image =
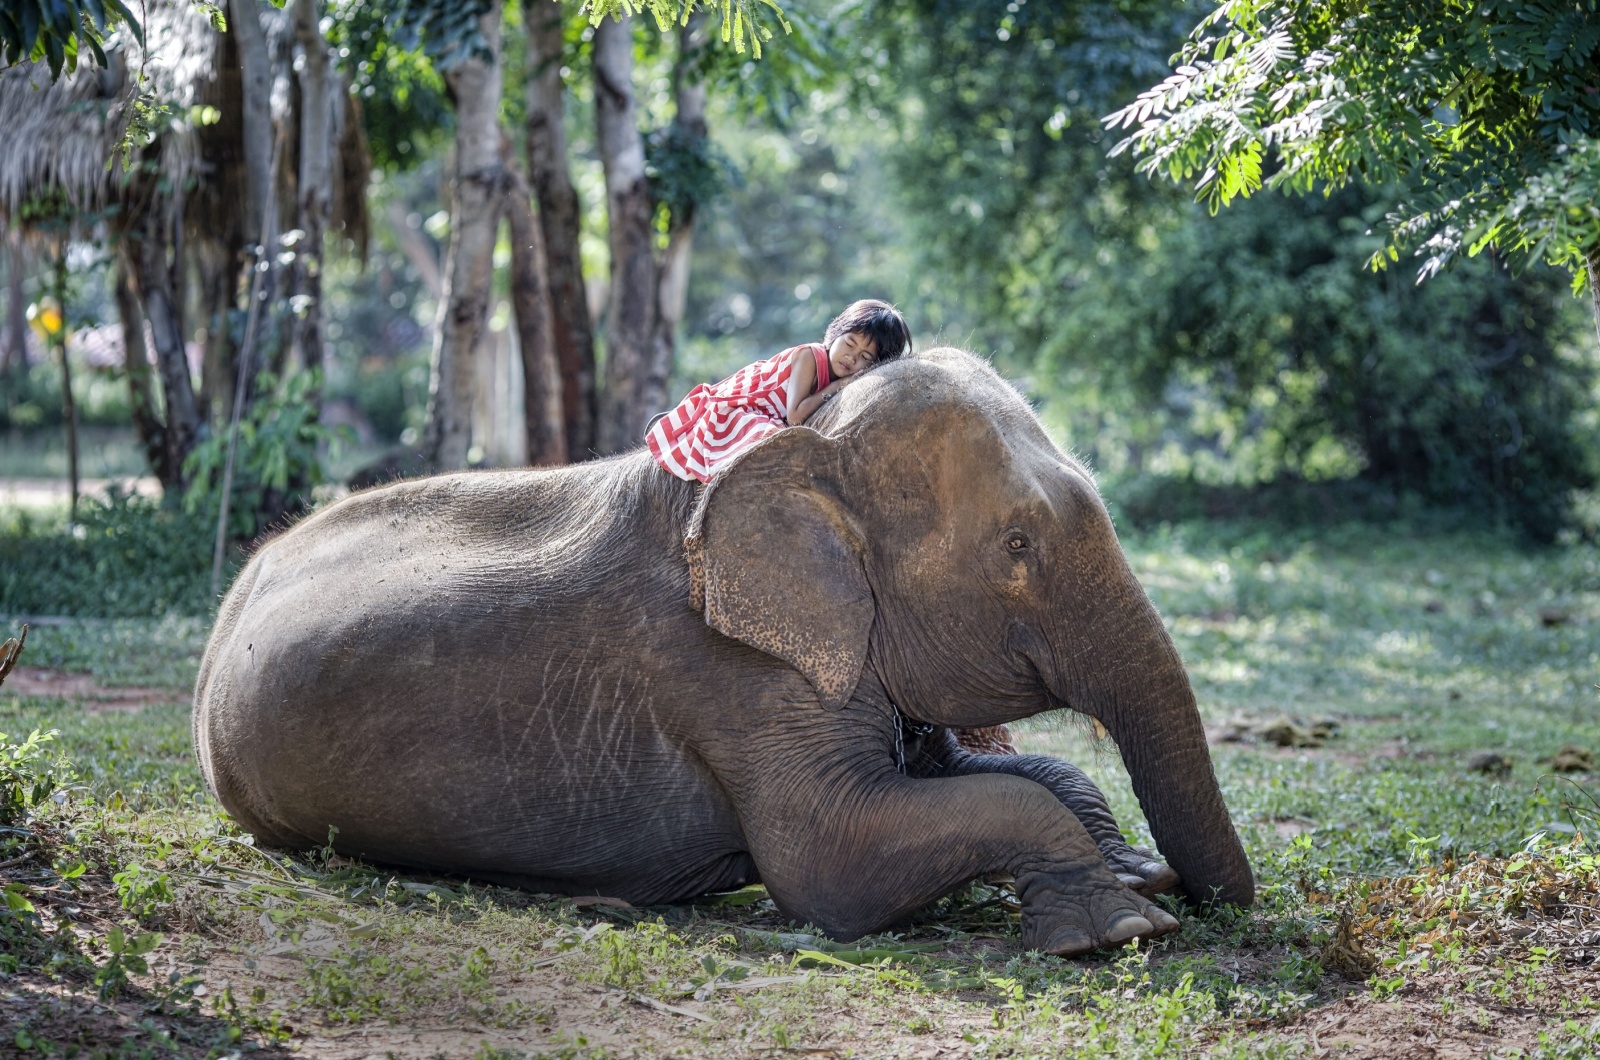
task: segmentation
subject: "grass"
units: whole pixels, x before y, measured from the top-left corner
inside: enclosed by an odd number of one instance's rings
[[[1356,1049],[1400,1057],[1443,1046],[1468,1055],[1583,1057],[1600,1050],[1600,867],[1580,832],[1593,833],[1592,776],[1553,777],[1547,760],[1566,744],[1600,748],[1600,556],[1587,545],[1531,553],[1492,535],[1409,537],[1363,526],[1311,534],[1244,525],[1183,526],[1131,537],[1127,550],[1187,659],[1208,728],[1246,737],[1213,747],[1217,772],[1262,886],[1257,907],[1198,918],[1159,942],[1070,962],[1021,952],[1008,891],[979,882],[921,914],[902,931],[842,948],[778,917],[758,889],[672,908],[624,909],[392,872],[321,852],[295,858],[253,848],[205,794],[190,752],[186,695],[206,629],[204,619],[65,619],[34,630],[25,663],[91,671],[104,683],[177,687],[173,704],[94,714],[77,702],[0,695],[0,732],[54,729],[80,786],[35,808],[23,831],[0,832],[9,914],[1,915],[0,995],[23,1055],[198,1056],[325,1046],[378,1055],[517,1057],[852,1055],[1312,1057]],[[1146,836],[1115,751],[1090,745],[1079,726],[1044,717],[1016,727],[1019,745],[1072,758],[1100,780],[1132,835]],[[1277,716],[1333,733],[1320,746],[1284,747],[1252,734]],[[1469,771],[1468,757],[1488,750],[1511,761],[1500,775]]]
[[[136,618],[204,614],[214,605],[209,584],[215,517],[113,490],[106,498],[80,504],[77,523],[68,527],[65,507],[54,510],[0,509],[0,613],[52,616],[79,615]],[[230,556],[230,565],[239,561],[236,553]]]

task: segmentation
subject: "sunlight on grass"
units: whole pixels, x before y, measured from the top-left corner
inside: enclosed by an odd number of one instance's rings
[[[780,917],[759,887],[730,899],[643,910],[599,906],[362,865],[321,850],[291,855],[255,849],[205,793],[189,742],[187,695],[207,627],[204,619],[70,620],[40,626],[30,638],[27,663],[93,672],[103,683],[174,687],[176,703],[92,714],[79,704],[0,693],[0,732],[51,731],[79,778],[66,801],[37,809],[30,855],[17,834],[0,835],[0,858],[31,857],[30,875],[10,884],[1,975],[105,994],[102,1015],[132,997],[168,1029],[222,1050],[359,1030],[387,1049],[422,1027],[445,1055],[586,1057],[827,1049],[858,1055],[1088,1056],[1308,1056],[1331,1042],[1393,1037],[1412,1023],[1505,1057],[1589,1055],[1600,1042],[1595,997],[1557,984],[1594,961],[1600,939],[1571,910],[1597,907],[1595,862],[1574,830],[1592,830],[1596,808],[1548,770],[1563,744],[1600,749],[1600,565],[1588,547],[1528,553],[1489,536],[1396,540],[1375,529],[1310,538],[1214,525],[1133,536],[1126,546],[1189,666],[1203,715],[1215,742],[1214,765],[1261,885],[1256,908],[1185,917],[1177,935],[1072,962],[1018,952],[1016,908],[1004,887],[977,882],[919,914],[899,932],[840,946]],[[1013,726],[1021,748],[1071,758],[1101,783],[1130,836],[1150,842],[1115,749],[1072,718],[1047,716]],[[1318,746],[1280,747],[1251,733],[1280,716],[1332,733]],[[108,930],[160,934],[144,972],[120,970]],[[1508,771],[1472,772],[1468,757],[1491,750],[1510,762]],[[44,1036],[53,1024],[31,1015],[24,1031]],[[129,1015],[128,1034],[153,1035]]]

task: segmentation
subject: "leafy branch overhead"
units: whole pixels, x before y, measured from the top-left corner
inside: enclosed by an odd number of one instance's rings
[[[26,0],[19,4],[0,4],[0,64],[9,65],[31,60],[47,60],[53,77],[75,70],[82,50],[87,48],[101,67],[108,65],[103,48],[111,34],[124,26],[144,46],[143,26],[123,0]],[[741,54],[748,48],[760,59],[763,44],[773,38],[772,20],[789,33],[790,25],[775,0],[585,0],[582,9],[596,26],[602,19],[648,12],[661,28],[686,24],[692,11],[703,8],[720,16],[722,40]],[[487,0],[393,0],[392,14],[397,36],[410,49],[422,45],[431,57],[445,67],[488,48],[477,29],[477,20],[488,8]],[[191,0],[221,30],[225,22],[219,5],[206,0]],[[287,0],[269,0],[277,8]]]
[[[1579,273],[1600,249],[1600,8],[1598,0],[1450,1],[1422,8],[1397,0],[1232,0],[1204,19],[1177,56],[1174,74],[1103,120],[1110,129],[1134,129],[1113,151],[1141,155],[1140,171],[1194,185],[1212,211],[1265,185],[1288,191],[1331,190],[1355,179],[1396,187],[1399,207],[1386,218],[1390,242],[1370,263],[1376,268],[1412,249],[1422,260],[1420,276],[1432,275],[1459,255],[1494,247],[1521,265],[1540,258]]]
[[[761,58],[763,44],[774,36],[767,18],[775,19],[786,33],[791,29],[780,7],[771,0],[584,0],[581,9],[597,27],[606,17],[624,17],[648,12],[663,31],[675,25],[686,25],[693,11],[701,8],[721,16],[721,41],[732,44],[741,55],[748,46],[755,58]],[[489,55],[489,49],[478,28],[478,19],[492,8],[491,0],[395,0],[391,17],[397,43],[408,50],[421,47],[442,70],[473,55]],[[529,0],[530,7],[537,3],[558,3],[562,0]],[[771,13],[764,18],[762,9]]]
[[[721,41],[734,44],[735,51],[742,54],[748,44],[755,58],[761,58],[763,43],[772,39],[772,31],[763,18],[762,8],[767,9],[787,34],[791,30],[782,10],[774,0],[584,0],[582,11],[588,14],[592,25],[597,25],[605,18],[648,12],[663,31],[674,24],[685,26],[694,10],[703,8],[721,18]]]
[[[102,67],[107,64],[103,46],[111,33],[124,23],[140,44],[144,43],[140,24],[122,0],[24,0],[20,3],[0,5],[0,62],[7,66],[31,60],[47,61],[53,77],[59,77],[63,70],[74,72],[82,49],[87,48]]]

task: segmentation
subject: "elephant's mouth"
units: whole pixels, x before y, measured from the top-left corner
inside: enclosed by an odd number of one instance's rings
[[[1033,654],[1024,648],[1017,652],[1025,664],[1033,680],[1034,684],[1042,693],[1046,705],[1042,713],[1070,713],[1092,721],[1098,721],[1093,715],[1078,708],[1062,695],[1057,693]]]

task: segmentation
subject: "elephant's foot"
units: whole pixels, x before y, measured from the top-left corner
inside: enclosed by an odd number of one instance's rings
[[[1100,843],[1100,851],[1107,864],[1123,883],[1131,889],[1148,897],[1166,893],[1179,893],[1181,880],[1177,873],[1151,852],[1130,846],[1119,838],[1115,841]]]
[[[1135,938],[1154,938],[1178,929],[1178,919],[1133,890],[1104,865],[1074,866],[1066,871],[1019,871],[1017,885],[1023,908],[1023,946],[1060,956],[1075,956],[1103,947],[1119,945]]]

